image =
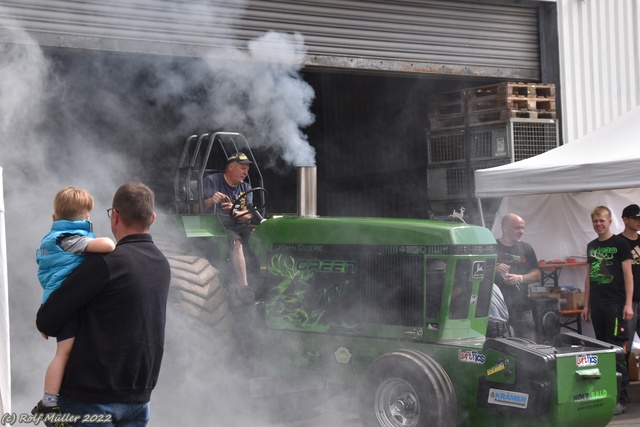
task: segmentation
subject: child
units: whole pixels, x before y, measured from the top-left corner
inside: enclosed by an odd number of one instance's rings
[[[92,232],[92,225],[89,219],[94,204],[92,196],[85,190],[67,186],[57,193],[54,200],[53,224],[50,232],[44,236],[36,253],[36,259],[39,267],[38,278],[44,290],[42,301],[43,304],[52,292],[59,287],[66,278],[86,257],[87,253],[108,253],[115,249],[115,243],[108,237],[96,237]],[[31,413],[40,413],[59,412],[58,397],[67,360],[73,345],[78,325],[78,314],[64,326],[57,336],[57,346],[56,353],[46,372],[43,397]]]

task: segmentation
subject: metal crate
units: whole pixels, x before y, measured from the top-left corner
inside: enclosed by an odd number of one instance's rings
[[[513,141],[513,150],[512,161],[517,161],[536,156],[559,146],[559,139],[557,121],[549,119],[511,119],[509,125],[510,141]]]
[[[472,162],[478,161],[505,160],[512,162],[535,156],[558,146],[558,138],[557,121],[549,119],[521,119],[513,118],[501,124],[495,124],[488,126],[476,126],[468,128],[468,137],[465,129],[451,130],[431,133],[428,138],[428,162],[429,166],[452,165],[463,163],[468,159]],[[465,149],[466,138],[469,138],[468,155]]]
[[[493,167],[508,163],[508,159],[502,159],[504,160],[480,161],[471,162],[468,166],[463,163],[445,166],[433,166],[428,168],[427,173],[428,196],[430,200],[436,200],[457,199],[466,197],[473,192],[474,184],[474,174],[475,170]]]

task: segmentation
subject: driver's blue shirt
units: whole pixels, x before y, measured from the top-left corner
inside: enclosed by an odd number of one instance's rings
[[[203,179],[203,193],[205,199],[212,197],[216,192],[220,192],[228,196],[232,203],[243,194],[252,189],[251,185],[246,181],[241,183],[235,187],[229,185],[224,178],[224,173],[217,173],[208,176]],[[218,208],[217,212],[224,226],[235,225],[234,220],[225,212],[221,208],[218,204]],[[249,193],[241,202],[237,210],[243,210],[246,204],[252,204],[253,197],[253,193]]]

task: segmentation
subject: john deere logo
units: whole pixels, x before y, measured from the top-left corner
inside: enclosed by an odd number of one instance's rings
[[[484,278],[485,270],[485,262],[483,261],[477,261],[473,263],[472,276],[474,278]]]
[[[352,355],[350,351],[347,347],[339,347],[334,353],[335,358],[338,363],[345,364],[349,363],[351,359]]]

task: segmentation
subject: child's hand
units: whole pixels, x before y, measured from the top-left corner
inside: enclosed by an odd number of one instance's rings
[[[48,340],[49,337],[43,333],[41,332],[40,333],[46,341],[47,340]]]

